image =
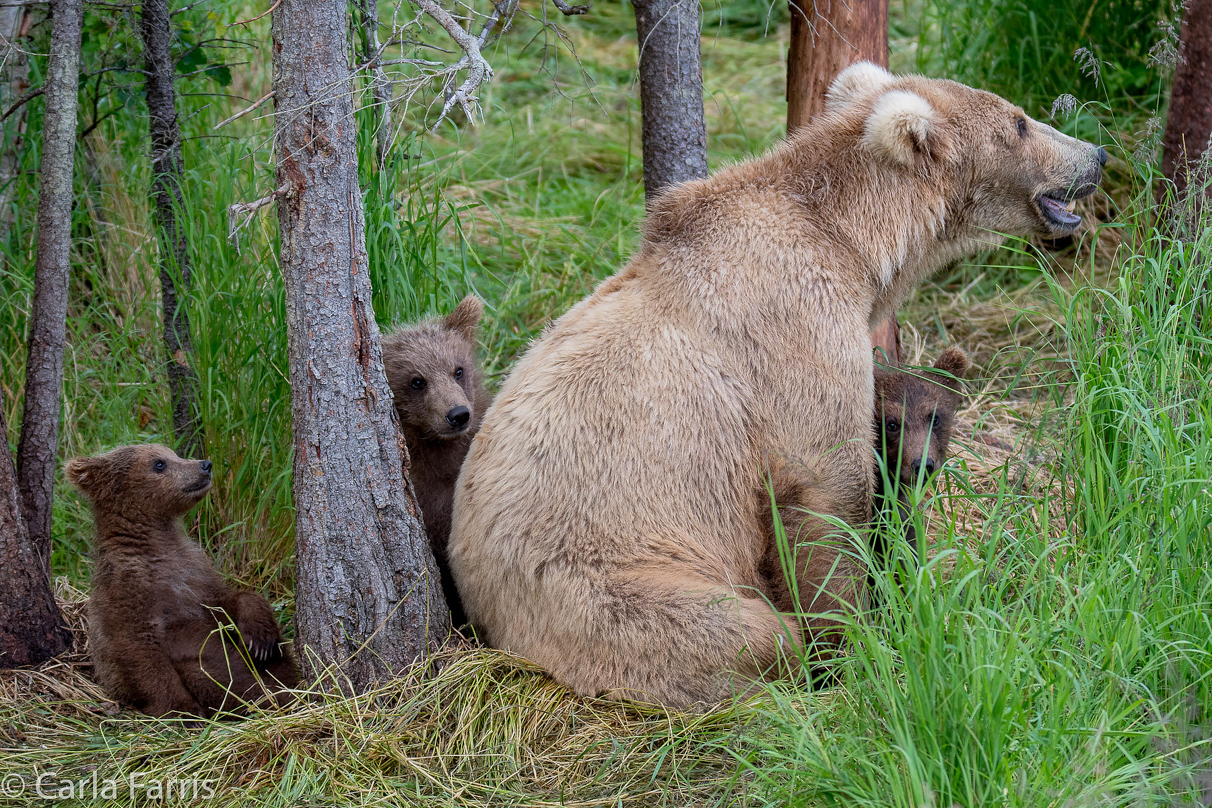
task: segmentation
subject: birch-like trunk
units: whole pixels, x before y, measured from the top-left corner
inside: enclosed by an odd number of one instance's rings
[[[0,112],[7,111],[12,104],[25,93],[29,86],[29,64],[22,40],[29,9],[15,4],[0,7]],[[16,194],[18,177],[18,156],[24,143],[28,108],[28,103],[17,109],[4,123],[4,136],[3,149],[0,153],[0,241],[6,240],[14,220],[13,205]]]
[[[363,52],[361,58],[370,77],[374,111],[376,152],[377,165],[380,170],[384,167],[389,154],[394,134],[390,103],[392,94],[392,85],[381,65],[381,44],[378,36],[379,20],[378,9],[376,0],[358,0],[358,7],[363,36]]]
[[[422,658],[449,634],[449,614],[415,499],[402,469],[407,455],[383,367],[380,336],[372,308],[356,150],[346,4],[343,0],[281,0],[272,16],[276,135],[276,185],[286,193],[278,202],[282,270],[285,281],[294,445],[293,489],[296,512],[296,642],[302,667],[312,675],[335,663],[358,691]]]
[[[71,637],[53,596],[48,572],[37,550],[30,541],[21,512],[15,470],[8,444],[2,388],[0,390],[0,669],[37,664],[61,653],[70,645]]]
[[[641,98],[643,169],[646,202],[650,202],[668,186],[708,175],[700,45],[700,0],[633,0],[639,52],[639,74]]]
[[[30,321],[23,419],[18,451],[17,473],[23,513],[30,540],[49,574],[51,550],[51,512],[59,427],[69,278],[73,165],[76,136],[78,65],[81,42],[82,0],[53,0],[51,40],[45,89],[45,115],[43,124],[34,291]]]
[[[183,172],[180,129],[175,106],[174,64],[169,51],[172,40],[171,20],[167,0],[144,0],[141,7],[141,32],[143,43],[151,146],[152,196],[160,238],[160,277],[164,324],[164,340],[168,356],[167,373],[173,407],[173,425],[177,451],[182,457],[201,458],[205,454],[198,408],[198,380],[191,363],[192,353],[188,312],[183,300],[191,288],[191,269],[186,233],[178,219],[182,203],[181,185]]]

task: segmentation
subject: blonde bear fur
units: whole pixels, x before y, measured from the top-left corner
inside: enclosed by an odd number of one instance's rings
[[[488,643],[529,658],[577,693],[652,701],[676,708],[715,702],[799,655],[787,652],[808,642],[819,660],[840,640],[835,619],[865,602],[866,572],[828,524],[803,512],[827,513],[859,528],[871,518],[873,378],[868,334],[933,270],[1007,235],[1070,233],[1075,225],[1065,203],[1095,191],[1105,153],[1037,122],[997,96],[947,81],[895,76],[863,63],[838,76],[826,114],[769,154],[669,190],[653,206],[635,259],[552,325],[513,369],[473,443],[456,488],[449,558],[469,619]],[[772,482],[790,533],[802,542],[795,561],[796,592],[769,562],[767,478]]]

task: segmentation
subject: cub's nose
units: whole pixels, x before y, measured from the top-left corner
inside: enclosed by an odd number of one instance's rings
[[[1107,152],[1104,147],[1099,147],[1096,151],[1095,155],[1098,162],[1100,166],[1105,166],[1107,162],[1108,158]]]
[[[934,474],[935,468],[934,461],[930,458],[926,458],[924,465],[927,478]],[[915,460],[912,465],[915,477],[920,475],[923,464],[922,460],[920,458]]]
[[[458,429],[464,427],[468,422],[470,418],[470,413],[467,407],[461,405],[451,409],[446,415],[446,419],[452,427]]]
[[[208,474],[211,473],[212,467],[212,462],[208,460],[200,461],[199,465],[202,471]]]

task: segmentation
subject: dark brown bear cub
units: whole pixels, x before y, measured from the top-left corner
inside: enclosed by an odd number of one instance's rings
[[[912,371],[896,368],[875,367],[875,445],[883,468],[877,468],[875,504],[877,513],[889,515],[892,504],[896,504],[910,547],[916,556],[918,552],[916,532],[910,523],[909,493],[920,481],[923,485],[940,469],[947,456],[954,415],[962,399],[962,378],[968,367],[968,357],[958,348],[952,347],[945,350],[934,364],[933,371]],[[886,565],[890,549],[885,530],[878,529],[874,532],[873,547],[876,560]]]
[[[270,696],[282,703],[290,697],[281,691],[295,687],[298,675],[290,652],[282,647],[279,627],[270,605],[258,594],[234,590],[224,583],[207,554],[185,535],[180,517],[206,496],[212,482],[210,461],[183,460],[165,446],[150,444],[121,447],[103,455],[70,460],[66,467],[67,479],[89,498],[96,523],[92,593],[87,607],[89,640],[97,679],[114,700],[155,716],[182,714],[205,717],[218,710],[238,710],[246,703]],[[240,637],[222,627],[234,624]]]
[[[427,534],[441,572],[443,590],[455,628],[467,622],[446,556],[450,532],[453,492],[461,466],[490,402],[483,385],[475,351],[479,323],[483,312],[482,302],[469,295],[448,316],[433,318],[383,335],[383,354],[386,373],[410,457],[409,473],[422,511]]]

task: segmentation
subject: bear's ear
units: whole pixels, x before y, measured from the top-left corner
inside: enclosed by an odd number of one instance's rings
[[[902,90],[892,90],[883,94],[875,103],[864,127],[864,145],[892,163],[911,168],[921,162],[937,160],[945,156],[950,145],[941,117],[926,99],[915,93]]]
[[[836,113],[860,97],[876,93],[892,81],[892,76],[888,71],[868,61],[861,61],[850,65],[837,75],[826,92],[825,110]]]
[[[65,467],[65,476],[69,483],[85,493],[89,492],[96,483],[104,464],[99,458],[89,457],[77,457],[68,461]]]
[[[444,322],[447,328],[461,333],[470,341],[475,341],[479,322],[483,312],[483,303],[473,295],[468,295],[445,317]]]
[[[944,383],[956,390],[961,389],[961,381],[969,368],[969,361],[964,351],[957,347],[952,346],[943,351],[932,367],[949,375],[949,377],[943,379]]]

